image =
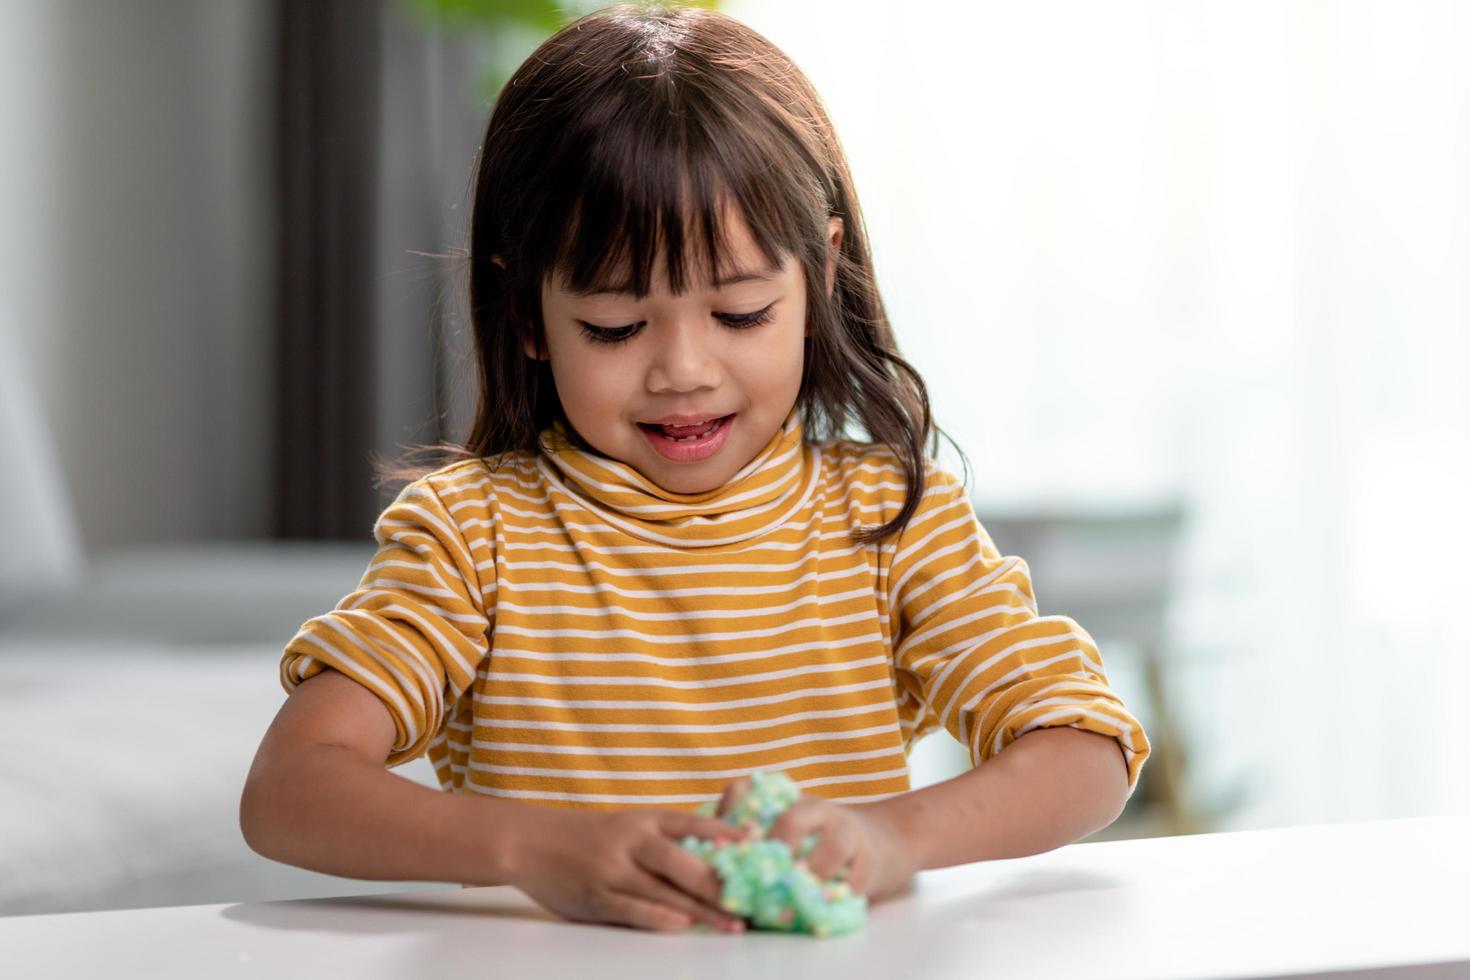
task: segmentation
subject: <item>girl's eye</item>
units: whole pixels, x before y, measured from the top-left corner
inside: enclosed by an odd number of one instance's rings
[[[715,314],[715,316],[727,325],[739,329],[749,328],[768,322],[772,317],[773,303],[762,309],[748,314]]]
[[[616,344],[632,337],[642,325],[642,322],[619,327],[600,327],[578,320],[583,336],[592,341],[600,343]],[[747,329],[766,323],[772,318],[774,302],[763,309],[747,314],[731,314],[717,313],[713,315],[727,326],[736,329]]]
[[[613,344],[629,339],[640,324],[613,328],[598,327],[582,321],[578,321],[582,334],[588,339],[596,342]]]

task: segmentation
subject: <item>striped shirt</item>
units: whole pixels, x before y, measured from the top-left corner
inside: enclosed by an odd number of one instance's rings
[[[1143,728],[1110,687],[1090,634],[1066,616],[1039,616],[1025,560],[998,553],[955,477],[929,460],[918,510],[902,533],[877,544],[854,545],[849,533],[890,520],[903,505],[906,485],[897,455],[884,446],[845,440],[807,443],[795,410],[767,445],[721,489],[698,495],[669,493],[621,462],[570,446],[560,425],[543,432],[543,452],[457,462],[409,484],[375,522],[378,551],[357,587],[331,611],[307,621],[286,647],[279,671],[285,690],[331,666],[380,697],[397,729],[390,767],[427,753],[444,788],[569,807],[692,807],[718,798],[729,781],[757,769],[785,771],[807,793],[850,804],[881,799],[910,789],[907,754],[919,738],[942,727],[966,746],[977,766],[1035,727],[1070,726],[1115,737],[1126,763],[1130,796],[1150,749]]]

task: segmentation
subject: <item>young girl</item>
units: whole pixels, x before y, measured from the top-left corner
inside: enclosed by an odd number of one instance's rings
[[[274,859],[347,877],[514,885],[564,918],[676,930],[696,921],[734,930],[712,869],[678,845],[683,835],[730,836],[729,825],[691,812],[705,800],[730,805],[754,769],[785,770],[804,792],[773,830],[789,844],[820,833],[810,867],[877,901],[901,891],[919,869],[1047,851],[1099,829],[1118,817],[1150,750],[1141,726],[1110,688],[1093,639],[1068,617],[1039,615],[1024,560],[1001,555],[978,523],[959,480],[932,462],[937,441],[923,381],[897,353],[878,291],[849,167],[816,92],[787,56],[746,26],[709,10],[614,7],[583,17],[548,40],[512,76],[491,113],[477,165],[469,262],[480,393],[476,422],[458,460],[412,480],[375,524],[379,551],[355,591],[292,637],[280,665],[288,698],[261,744],[241,801],[242,828],[251,847]],[[916,740],[942,727],[968,747],[976,769],[944,783],[911,792],[906,757]],[[446,794],[386,772],[427,752]],[[844,437],[855,421],[869,440]]]

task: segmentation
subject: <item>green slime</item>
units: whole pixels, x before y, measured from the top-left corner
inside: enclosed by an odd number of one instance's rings
[[[714,868],[722,883],[721,907],[759,929],[809,933],[818,937],[838,936],[860,929],[866,921],[867,897],[854,894],[843,880],[821,881],[804,862],[816,845],[819,834],[809,834],[801,843],[795,856],[784,841],[766,839],[775,820],[799,798],[799,788],[782,772],[753,772],[751,789],[723,818],[727,824],[749,827],[749,837],[741,840],[707,840],[691,835],[682,839],[681,846],[705,860]],[[710,800],[695,811],[705,816],[715,816],[719,803]]]

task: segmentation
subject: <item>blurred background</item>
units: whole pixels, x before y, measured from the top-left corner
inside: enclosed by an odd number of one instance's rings
[[[822,92],[849,155],[900,347],[929,381],[938,420],[969,455],[974,507],[1002,551],[1028,559],[1042,612],[1073,616],[1097,638],[1112,685],[1146,724],[1155,752],[1123,817],[1094,840],[1470,812],[1470,663],[1465,652],[1470,444],[1470,9],[1453,2],[858,3],[725,0],[717,5],[783,46]],[[473,155],[497,86],[539,41],[592,4],[427,0],[0,0],[0,499],[6,519],[0,580],[0,915],[436,888],[329,878],[258,859],[239,839],[235,805],[254,749],[282,700],[278,654],[297,626],[352,591],[372,552],[371,523],[392,492],[374,490],[369,456],[463,434],[470,408],[460,271]],[[964,749],[940,732],[914,750],[916,786],[962,771]],[[421,759],[397,771],[433,785]]]

